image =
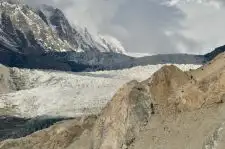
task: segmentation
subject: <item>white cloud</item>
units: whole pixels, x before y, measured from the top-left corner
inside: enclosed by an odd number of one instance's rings
[[[202,53],[207,52],[212,49],[218,46],[225,44],[225,32],[224,28],[225,24],[225,20],[221,19],[225,16],[225,11],[223,7],[214,7],[215,5],[202,4],[188,3],[189,4],[184,4],[179,6],[179,8],[183,10],[187,17],[183,20],[182,24],[185,28],[186,29],[182,30],[181,34],[188,38],[190,38],[194,40],[199,42],[193,49],[189,49],[188,52],[190,51],[196,53]]]

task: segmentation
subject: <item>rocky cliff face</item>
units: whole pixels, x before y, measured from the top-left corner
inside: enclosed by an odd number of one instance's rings
[[[77,26],[72,26],[64,15],[62,11],[56,8],[50,6],[44,5],[37,8],[32,8],[19,1],[9,0],[4,0],[0,2],[0,48],[1,50],[0,63],[10,66],[29,68],[53,69],[79,71],[87,69],[96,69],[96,67],[103,68],[104,65],[108,65],[115,61],[119,62],[130,59],[128,56],[122,55],[125,51],[119,42],[114,42],[105,39],[99,36],[90,34],[87,29]]]
[[[109,51],[121,53],[125,51],[113,51],[114,46],[110,47],[102,45],[96,40],[94,36],[89,33],[87,29],[79,27],[72,27],[72,26],[64,15],[62,11],[56,8],[50,6],[44,5],[37,8],[32,8],[22,3],[15,1],[3,0],[0,5],[1,21],[1,28],[3,32],[11,37],[11,42],[16,44],[23,50],[30,47],[39,51],[43,50],[44,52],[51,51],[74,51],[78,52],[93,51],[109,52]],[[30,50],[26,50],[26,52],[31,52]]]
[[[70,46],[61,40],[60,39],[56,33],[52,31],[51,27],[47,25],[37,13],[33,10],[27,6],[22,4],[18,5],[19,4],[11,4],[6,1],[5,2],[1,2],[1,18],[2,30],[3,32],[11,37],[9,43],[15,43],[18,48],[19,52],[24,53],[32,53],[35,51],[39,53],[40,53],[51,50],[57,51],[61,51],[64,49],[70,49]]]
[[[135,140],[139,133],[147,124],[153,113],[154,113],[153,108],[153,104],[150,97],[147,93],[147,89],[136,81],[132,81],[121,88],[114,96],[111,102],[106,106],[101,115],[98,119],[93,129],[92,135],[93,149],[111,149],[128,148]]]

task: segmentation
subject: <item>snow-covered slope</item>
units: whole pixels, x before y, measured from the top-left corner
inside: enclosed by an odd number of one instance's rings
[[[107,35],[99,35],[96,37],[100,39],[96,41],[98,42],[104,47],[106,48],[104,49],[108,49],[111,50],[107,52],[112,52],[124,54],[128,55],[127,54],[127,53],[121,42],[114,37]]]
[[[19,80],[25,81],[24,86],[24,90],[22,90],[6,94],[0,95],[0,109],[10,109],[10,110],[14,116],[16,114],[20,116],[30,117],[34,117],[40,115],[63,116],[74,116],[86,114],[97,113],[100,111],[111,98],[119,87],[120,87],[125,83],[131,80],[135,79],[141,81],[148,78],[153,73],[163,66],[161,65],[150,65],[141,67],[141,66],[128,69],[112,71],[105,71],[82,73],[75,73],[55,72],[36,70],[21,69],[13,68],[14,76]],[[195,69],[199,67],[199,65],[176,65],[183,70]]]
[[[67,19],[61,10],[58,9],[51,6],[43,5],[37,8],[34,8],[27,5],[18,0],[1,0],[0,3],[0,63],[9,66],[14,67],[38,69],[53,69],[60,70],[83,71],[88,70],[109,69],[115,63],[121,63],[130,60],[131,57],[124,55],[125,51],[121,43],[114,38],[115,37],[96,35],[89,32],[87,28],[77,25],[72,25]]]
[[[77,26],[73,27],[67,19],[61,10],[45,5],[41,6],[38,8],[32,8],[26,5],[19,1],[15,0],[4,0],[0,2],[0,10],[1,18],[0,16],[1,23],[0,27],[5,34],[1,33],[1,36],[5,36],[6,33],[10,36],[3,38],[9,42],[13,43],[20,47],[24,53],[24,49],[31,48],[38,50],[47,52],[50,51],[64,52],[65,51],[74,51],[78,52],[91,51],[111,52],[120,53],[125,52],[117,48],[117,45],[114,45],[114,41],[109,44],[112,46],[106,46],[109,45],[105,43],[101,44],[95,40],[96,37],[89,33],[87,28]]]
[[[103,38],[101,38],[97,35],[91,34],[86,27],[79,26],[78,24],[74,25],[71,25],[61,10],[58,9],[51,6],[45,5],[41,5],[38,10],[39,14],[41,14],[45,16],[46,21],[51,27],[53,31],[56,31],[61,39],[68,42],[70,45],[75,46],[77,50],[82,51],[93,50],[97,50],[101,52],[108,52],[121,53],[125,53],[125,49],[123,48],[121,44],[119,48],[118,46],[119,41],[114,43],[113,40],[108,40],[108,42],[103,42]],[[110,38],[115,40],[114,41],[118,40],[113,37]]]

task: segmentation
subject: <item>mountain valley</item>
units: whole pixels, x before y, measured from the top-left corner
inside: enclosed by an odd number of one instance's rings
[[[225,46],[218,47],[205,54],[199,55],[183,53],[160,54],[141,57],[132,57],[122,43],[113,36],[90,32],[88,28],[71,23],[60,9],[45,4],[37,6],[30,6],[19,0],[0,0],[0,149],[224,149],[225,121]]]

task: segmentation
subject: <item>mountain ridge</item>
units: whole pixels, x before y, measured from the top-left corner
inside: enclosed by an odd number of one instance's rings
[[[225,51],[225,47],[221,47],[217,52],[213,52],[206,55],[173,54],[156,55],[137,58],[131,57],[126,55],[126,52],[120,42],[109,36],[99,35],[99,37],[94,36],[89,33],[87,28],[80,28],[79,26],[73,27],[67,19],[61,10],[47,5],[43,5],[38,8],[33,8],[19,1],[9,0],[1,1],[0,10],[1,15],[0,32],[0,63],[12,67],[36,69],[50,69],[68,71],[88,71],[105,70],[129,68],[135,66],[153,64],[163,64],[167,63],[178,64],[202,64],[210,60],[218,54]]]

